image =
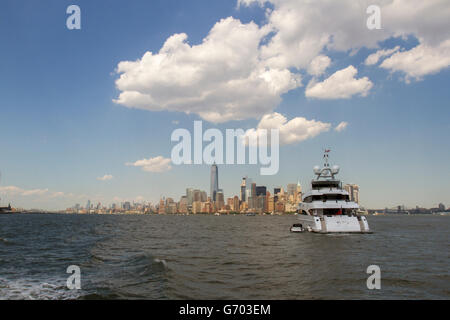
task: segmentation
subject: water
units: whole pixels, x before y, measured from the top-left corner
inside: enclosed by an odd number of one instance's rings
[[[376,233],[365,235],[322,235],[307,233],[290,233],[289,228],[296,220],[295,216],[245,216],[69,215],[41,214],[37,215],[0,215],[0,299],[317,299],[450,299],[449,252],[450,216],[369,216],[370,227]],[[381,267],[381,290],[368,290],[366,286],[366,268],[374,264]],[[66,286],[68,265],[78,265],[81,269],[81,290],[69,290]]]

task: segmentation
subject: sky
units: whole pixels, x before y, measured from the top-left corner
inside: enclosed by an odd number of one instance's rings
[[[445,0],[344,1],[256,0],[124,1],[4,0],[0,2],[0,173],[0,206],[10,202],[14,207],[52,209],[62,209],[87,202],[158,201],[161,196],[180,198],[188,187],[209,190],[209,165],[171,164],[171,133],[178,128],[193,130],[194,121],[201,120],[204,128],[240,129],[258,134],[263,127],[280,129],[280,169],[276,175],[260,175],[260,165],[219,165],[219,185],[227,197],[238,195],[242,176],[248,176],[259,185],[274,187],[300,182],[305,191],[313,176],[312,166],[321,165],[324,148],[331,149],[330,162],[340,165],[342,182],[359,184],[361,204],[369,208],[393,207],[397,205],[435,207],[441,202],[450,206],[450,147],[450,110],[450,3]],[[66,9],[74,4],[80,7],[81,29],[68,29]],[[366,10],[372,3],[380,7],[380,29],[368,29],[367,20],[376,16]]]

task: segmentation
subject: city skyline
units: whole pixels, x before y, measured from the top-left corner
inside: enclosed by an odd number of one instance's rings
[[[238,191],[240,196],[231,192],[228,197],[225,197],[223,190],[218,188],[218,166],[214,163],[211,167],[211,187],[209,196],[206,191],[187,186],[185,194],[181,196],[179,201],[170,196],[161,196],[158,204],[145,201],[124,201],[119,204],[113,203],[106,206],[100,202],[95,204],[88,200],[85,207],[79,204],[65,210],[66,213],[130,213],[179,214],[187,214],[238,213],[281,214],[298,212],[298,205],[302,200],[303,190],[300,182],[287,184],[285,189],[281,184],[271,189],[266,186],[258,185],[247,176],[243,177]],[[425,208],[418,206],[411,208],[401,205],[391,207],[369,208],[359,207],[367,211],[390,213],[426,213],[450,211],[442,202],[432,208]],[[348,192],[350,201],[360,204],[359,199],[359,186],[355,184],[342,184],[343,189]]]
[[[171,161],[171,133],[178,128],[192,130],[194,121],[203,120],[205,130],[213,127],[219,130],[242,128],[249,134],[257,134],[259,129],[280,128],[280,170],[275,176],[260,176],[259,165],[221,165],[220,190],[239,194],[242,177],[251,177],[258,185],[276,186],[300,181],[305,189],[313,177],[312,166],[320,165],[323,148],[332,148],[331,162],[342,167],[341,181],[361,187],[361,204],[368,208],[394,207],[399,205],[429,207],[450,203],[450,164],[443,160],[450,158],[450,150],[444,142],[450,140],[449,109],[450,22],[444,1],[430,1],[416,6],[407,1],[372,1],[382,8],[382,30],[367,29],[367,6],[343,0],[338,7],[327,1],[310,2],[287,0],[210,2],[201,0],[190,3],[171,0],[120,2],[75,1],[81,10],[81,30],[69,30],[66,25],[68,1],[51,1],[45,6],[33,1],[4,0],[0,5],[0,34],[6,45],[0,54],[3,76],[0,80],[2,124],[0,128],[0,207],[10,203],[16,207],[56,210],[91,201],[106,203],[144,200],[158,203],[162,194],[180,198],[188,184],[202,190],[210,190],[210,169],[208,165],[174,165]]]

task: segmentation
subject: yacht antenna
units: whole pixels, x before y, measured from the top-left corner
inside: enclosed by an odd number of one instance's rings
[[[329,155],[329,152],[332,150],[328,149],[325,149],[324,152],[324,165],[325,169],[327,167],[329,167],[328,159]]]

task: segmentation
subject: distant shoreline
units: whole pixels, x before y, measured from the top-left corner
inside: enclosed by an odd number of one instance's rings
[[[4,213],[0,214],[0,216],[11,215],[36,215],[43,214],[47,215],[51,214],[55,215],[86,216],[213,216],[213,217],[218,215],[204,213],[194,214],[167,214],[145,213],[137,213],[133,212],[127,213],[128,212],[102,214],[98,213],[67,213],[63,212],[41,211],[19,211],[21,212]],[[436,213],[413,213],[409,214],[403,213],[392,213],[368,214],[364,216],[367,216],[373,217],[378,216],[425,216],[450,216],[450,212]],[[253,216],[297,216],[293,213],[275,213],[273,214],[256,214]],[[220,214],[220,216],[248,216],[247,213],[231,213],[229,214]]]

